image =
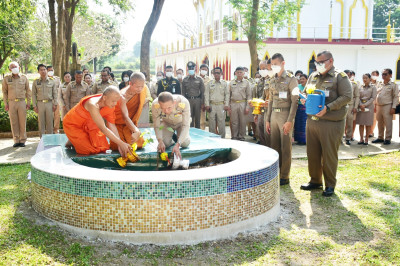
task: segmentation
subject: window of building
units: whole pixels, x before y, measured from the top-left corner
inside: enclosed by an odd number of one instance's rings
[[[211,27],[209,24],[206,28],[206,43],[210,43],[210,31]]]
[[[308,63],[308,75],[309,75],[316,70],[315,61],[315,54],[314,51]]]
[[[214,22],[214,41],[217,42],[219,41],[221,33],[220,32],[220,22],[221,21],[217,20],[215,21]]]

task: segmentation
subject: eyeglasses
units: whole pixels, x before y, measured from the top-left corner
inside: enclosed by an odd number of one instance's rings
[[[384,76],[388,75],[388,73],[383,73],[380,75]]]
[[[220,75],[222,73],[218,72],[214,72],[214,74]]]
[[[319,65],[322,66],[325,62],[329,60],[330,58],[329,59],[325,59],[325,60],[319,62],[315,61],[315,63],[314,61],[315,65]]]

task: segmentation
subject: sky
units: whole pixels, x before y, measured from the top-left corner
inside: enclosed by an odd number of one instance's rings
[[[178,35],[175,20],[176,22],[191,21],[195,26],[196,20],[196,11],[192,0],[165,0],[159,20],[155,29],[152,35],[152,40],[156,40],[163,45],[173,42],[176,43],[177,39],[182,39],[182,37]],[[132,50],[135,43],[141,40],[141,37],[143,30],[152,11],[153,1],[149,0],[134,0],[135,10],[127,14],[123,17],[116,18],[120,21],[122,35],[125,40],[125,44],[122,48],[121,51]],[[103,1],[105,3],[101,6],[96,5],[93,0],[88,1],[89,8],[108,15],[113,15],[112,8]]]

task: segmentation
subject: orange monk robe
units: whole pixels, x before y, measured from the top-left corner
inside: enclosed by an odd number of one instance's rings
[[[146,97],[146,84],[145,87],[141,92],[141,93],[134,96],[129,100],[126,104],[128,111],[128,116],[137,127]],[[120,104],[120,100],[115,107],[115,118],[116,116],[115,124],[118,130],[121,140],[127,143],[131,143],[132,139],[131,137],[132,133],[130,129],[126,124],[121,111]],[[112,142],[110,144],[112,150],[117,150],[118,146]]]
[[[78,154],[96,154],[110,149],[110,147],[106,137],[94,122],[89,112],[83,107],[86,101],[92,98],[101,98],[101,93],[96,95],[90,95],[85,97],[80,100],[79,104],[75,105],[65,116],[63,122],[63,128],[65,133]],[[115,124],[115,108],[106,107],[100,108],[100,113],[103,118],[109,122]]]

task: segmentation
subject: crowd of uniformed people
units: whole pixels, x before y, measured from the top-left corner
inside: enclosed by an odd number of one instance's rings
[[[270,59],[260,61],[258,70],[252,78],[247,67],[236,66],[233,80],[229,81],[224,80],[222,67],[216,67],[210,70],[208,65],[202,64],[198,67],[190,60],[186,66],[186,72],[181,68],[174,70],[172,66],[166,66],[164,71],[156,72],[157,81],[150,84],[146,82],[146,97],[139,123],[149,123],[149,103],[153,100],[153,123],[159,123],[156,113],[167,121],[170,113],[166,104],[170,98],[165,92],[175,95],[173,99],[177,104],[174,108],[178,115],[184,112],[190,113],[191,120],[186,121],[192,127],[206,130],[206,117],[208,117],[209,131],[225,137],[226,116],[228,112],[232,139],[241,141],[245,140],[246,129],[258,144],[267,146],[279,152],[280,185],[289,184],[293,142],[306,146],[309,165],[310,182],[301,186],[303,190],[321,189],[323,176],[325,183],[324,196],[332,196],[336,183],[336,174],[338,162],[338,149],[343,140],[346,145],[368,145],[370,138],[376,137],[371,143],[391,144],[393,118],[399,103],[399,88],[392,80],[392,69],[384,69],[380,76],[377,70],[362,75],[362,81],[356,81],[354,71],[347,70],[342,71],[335,68],[333,55],[328,51],[322,51],[317,56],[315,63],[316,70],[308,76],[299,70],[294,73],[286,69],[283,54],[276,53]],[[12,61],[9,65],[10,74],[5,76],[2,86],[5,108],[9,113],[14,141],[14,147],[24,147],[26,139],[26,111],[30,106],[31,98],[34,110],[38,113],[40,135],[58,133],[60,126],[60,119],[85,96],[102,93],[109,85],[114,85],[122,89],[128,86],[133,72],[129,70],[122,73],[120,83],[116,82],[110,68],[106,67],[101,71],[99,80],[95,81],[87,69],[75,71],[73,82],[71,73],[65,71],[62,80],[54,75],[53,67],[41,64],[37,67],[40,77],[34,80],[30,91],[28,78],[20,73],[18,63]],[[322,90],[325,95],[325,105],[320,112],[314,115],[306,115],[305,100],[299,98],[300,94],[307,95],[314,92],[307,88]],[[262,114],[253,115],[252,98],[264,99]],[[163,138],[168,137],[159,148],[165,150],[165,143],[171,144],[172,133],[164,130]],[[191,142],[183,136],[177,140],[175,135],[175,141],[184,147]],[[359,140],[354,143],[354,132],[357,124],[359,128]],[[187,135],[189,130],[183,127],[176,130]],[[377,123],[379,135],[374,137],[374,129]],[[175,119],[171,116],[171,124]]]

